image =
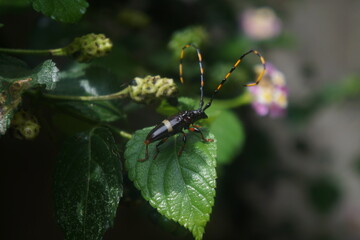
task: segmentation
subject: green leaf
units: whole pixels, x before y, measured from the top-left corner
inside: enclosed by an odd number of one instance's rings
[[[47,60],[33,69],[29,68],[26,63],[16,58],[10,56],[4,55],[0,55],[0,82],[5,82],[12,83],[18,80],[22,80],[26,79],[31,78],[31,81],[29,81],[29,87],[32,87],[40,85],[45,85],[46,89],[50,90],[54,89],[58,80],[58,69],[55,64],[52,60]]]
[[[112,226],[116,213],[117,207],[123,192],[121,166],[120,156],[118,148],[110,131],[104,128],[95,128],[91,130],[75,136],[65,143],[60,155],[55,174],[54,186],[55,204],[58,221],[65,233],[66,239],[101,239],[107,229]]]
[[[35,68],[34,70],[36,73],[36,75],[33,75],[33,81],[35,78],[36,84],[41,84],[45,85],[47,90],[51,90],[55,88],[57,80],[58,80],[58,71],[59,71],[55,65],[55,63],[50,60],[46,60],[46,61]]]
[[[88,96],[105,95],[117,92],[122,84],[115,74],[102,67],[94,66],[86,64],[75,64],[67,70],[60,73],[59,78],[59,82],[55,90],[50,93],[54,95],[79,96]],[[126,116],[122,109],[123,107],[122,102],[117,100],[109,101],[89,101],[57,100],[54,104],[72,113],[97,122],[110,122],[118,120]]]
[[[185,97],[182,97],[178,98],[178,103],[176,106],[169,104],[168,100],[163,100],[159,106],[157,107],[156,111],[161,114],[165,116],[170,116],[176,114],[181,111],[190,110],[196,109],[198,103],[193,99]]]
[[[112,122],[120,119],[125,116],[123,112],[115,105],[109,101],[93,101],[89,102],[71,101],[58,101],[56,105],[78,115],[82,116],[93,121],[100,122]]]
[[[195,239],[201,239],[204,232],[204,228],[209,219],[212,208],[214,204],[216,171],[215,172],[216,160],[216,145],[214,142],[208,143],[204,143],[196,133],[191,133],[187,134],[187,143],[181,156],[177,155],[183,143],[181,134],[174,137],[169,138],[167,142],[160,146],[160,152],[156,159],[152,159],[155,153],[155,143],[149,145],[149,150],[150,158],[144,162],[137,161],[144,158],[145,152],[145,146],[144,141],[151,128],[146,128],[135,132],[131,140],[127,143],[125,152],[126,166],[130,178],[141,192],[145,199],[164,216],[179,223],[183,226],[191,231]],[[205,137],[213,138],[213,135],[204,132]]]
[[[49,90],[53,89],[58,79],[58,70],[53,61],[47,60],[33,69],[29,68],[26,63],[16,58],[5,55],[0,55],[0,135],[4,135],[10,124],[11,120],[16,110],[21,103],[22,99],[22,95],[26,90],[43,85]]]
[[[32,3],[34,9],[55,20],[66,23],[73,23],[78,21],[86,11],[88,4],[86,0],[60,0],[62,1],[56,0],[30,0]]]
[[[244,144],[245,139],[245,135],[243,127],[240,121],[236,115],[233,112],[226,110],[220,112],[213,122],[211,123],[210,130],[215,136],[217,140],[217,156],[218,154],[217,162],[220,164],[227,164],[231,162],[237,154],[239,154]]]

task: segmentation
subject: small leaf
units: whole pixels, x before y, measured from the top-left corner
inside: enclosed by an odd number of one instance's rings
[[[145,156],[145,148],[144,141],[151,128],[146,128],[135,132],[134,136],[127,144],[125,154],[126,166],[129,173],[129,177],[140,191],[145,199],[164,216],[179,223],[183,226],[191,231],[195,239],[201,239],[204,232],[204,228],[209,219],[212,208],[214,204],[216,171],[215,172],[216,160],[216,145],[214,142],[208,143],[204,143],[196,133],[191,133],[187,134],[187,143],[181,156],[178,156],[178,152],[183,144],[182,135],[169,138],[167,142],[160,146],[160,152],[156,159],[152,159],[155,153],[155,143],[149,145],[149,150],[150,158],[144,162],[137,161]],[[205,136],[213,139],[213,135],[204,132]]]
[[[73,23],[78,21],[86,11],[88,4],[86,0],[64,0],[60,1],[56,0],[30,0],[32,3],[34,9],[39,12],[43,13],[44,15],[48,16],[57,21],[68,23]]]
[[[117,207],[123,192],[120,156],[118,148],[110,131],[104,128],[95,128],[71,139],[65,144],[59,157],[59,161],[56,169],[54,186],[55,204],[58,221],[65,233],[66,239],[101,239],[107,229],[112,226],[116,213]]]
[[[234,113],[230,111],[224,110],[219,113],[218,117],[211,123],[210,130],[215,136],[218,142],[217,143],[218,146],[217,151],[218,156],[217,161],[220,164],[227,164],[231,162],[237,154],[239,154],[243,146],[245,138],[244,130],[242,125],[239,119]]]
[[[16,58],[5,55],[0,55],[0,135],[4,134],[9,126],[14,113],[22,100],[22,94],[27,90],[34,87],[38,87],[40,85],[44,85],[49,90],[53,89],[58,79],[58,70],[54,63],[50,60],[47,60],[33,69],[29,68],[26,63]]]
[[[181,111],[190,110],[191,110],[195,109],[198,103],[193,99],[185,97],[180,97],[179,96],[177,105],[174,106],[174,105],[169,104],[168,100],[163,100],[159,106],[156,108],[157,112],[165,116],[170,116],[176,114]]]
[[[43,84],[45,85],[47,90],[51,90],[55,88],[55,85],[58,80],[58,71],[59,71],[55,65],[55,63],[50,60],[46,60],[46,61],[35,68],[34,70],[36,74],[33,75],[33,80],[34,80],[39,84]]]
[[[5,55],[0,55],[0,83],[5,81],[10,83],[14,82],[18,80],[31,79],[30,84],[31,87],[41,85],[45,85],[47,90],[51,90],[55,88],[55,85],[58,80],[58,69],[55,64],[52,60],[47,60],[33,69],[30,69],[25,62],[13,57]]]
[[[85,64],[75,64],[67,70],[60,73],[59,78],[59,82],[55,90],[50,93],[56,95],[79,96],[93,96],[110,94],[119,90],[122,83],[120,81],[117,76],[102,67],[93,66]],[[110,122],[118,120],[124,117],[125,113],[121,110],[122,108],[121,101],[80,101],[58,100],[54,104],[75,114],[97,122]]]

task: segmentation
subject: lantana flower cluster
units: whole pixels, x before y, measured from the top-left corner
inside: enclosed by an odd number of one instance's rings
[[[263,78],[258,85],[253,87],[249,87],[248,90],[251,94],[253,98],[252,105],[257,114],[261,116],[269,115],[272,117],[280,117],[285,115],[288,103],[287,98],[288,94],[288,90],[284,74],[273,66],[272,64],[267,63],[266,66],[267,70]],[[254,67],[256,73],[260,73],[262,70],[262,65],[258,65]]]

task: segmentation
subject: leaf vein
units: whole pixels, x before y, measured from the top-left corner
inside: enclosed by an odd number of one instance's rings
[[[208,198],[207,200],[207,197],[196,188],[192,186],[188,185],[188,187],[193,189],[194,190],[206,200],[208,206],[205,207],[207,207],[211,206],[211,202]]]
[[[183,166],[185,165],[181,165],[182,168],[191,172],[201,177],[208,186],[208,187],[213,188],[208,182],[204,176],[203,176],[199,173],[194,170],[193,170],[188,167]]]

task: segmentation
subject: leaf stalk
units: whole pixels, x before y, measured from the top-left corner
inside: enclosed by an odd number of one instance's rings
[[[101,101],[118,99],[122,99],[128,97],[129,93],[129,88],[127,88],[115,93],[106,95],[90,96],[77,96],[65,95],[47,94],[49,93],[43,94],[44,97],[52,99],[63,100],[85,101]]]
[[[0,48],[0,52],[3,53],[22,54],[34,54],[43,55],[62,56],[66,56],[67,54],[64,48],[52,49],[45,49],[41,50],[37,49],[18,49],[4,48]]]

